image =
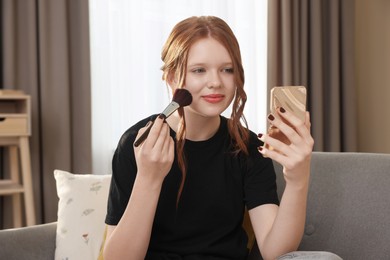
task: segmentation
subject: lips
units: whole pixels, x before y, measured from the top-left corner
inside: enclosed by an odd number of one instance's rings
[[[224,95],[220,94],[211,94],[207,95],[201,97],[206,101],[210,103],[217,103],[222,101],[225,97]]]

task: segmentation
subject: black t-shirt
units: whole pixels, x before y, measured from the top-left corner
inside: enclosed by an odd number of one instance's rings
[[[271,160],[263,157],[257,150],[261,143],[253,132],[250,132],[249,157],[243,154],[233,155],[232,143],[228,130],[226,118],[221,117],[220,127],[215,135],[206,141],[194,141],[186,140],[184,149],[187,162],[187,173],[183,190],[178,205],[176,206],[177,196],[181,180],[181,176],[176,157],[170,171],[163,182],[153,226],[151,238],[146,259],[245,259],[247,252],[247,237],[242,225],[245,206],[250,209],[263,204],[278,204],[274,168]],[[138,130],[150,120],[155,120],[156,114],[139,122],[124,133],[115,152],[112,163],[113,171],[108,203],[108,211],[105,222],[110,225],[117,225],[127,205],[137,173],[136,161],[134,156],[133,145]],[[175,133],[172,129],[170,134],[174,139]],[[129,243],[136,238],[129,236]]]

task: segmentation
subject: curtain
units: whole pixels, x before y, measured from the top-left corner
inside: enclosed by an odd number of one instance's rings
[[[269,4],[268,43],[269,52],[268,57],[268,89],[278,85],[303,85],[307,87],[308,95],[308,109],[311,114],[312,132],[315,142],[314,150],[321,151],[357,151],[357,96],[354,81],[354,0],[270,0]]]
[[[19,0],[2,0],[1,4],[2,44],[2,87],[6,89],[20,89],[31,96],[32,120],[32,134],[30,138],[30,146],[35,208],[38,223],[45,223],[57,220],[57,205],[58,201],[53,173],[53,169],[60,169],[77,173],[90,173],[92,165],[91,154],[91,119],[89,45],[88,0],[34,0],[29,1]],[[5,216],[3,227],[11,226],[12,222],[11,216]],[[6,201],[1,210],[2,214],[7,212],[6,208],[10,206]]]
[[[112,156],[120,137],[126,129],[140,120],[154,113],[160,113],[169,102],[171,97],[165,82],[161,81],[161,49],[171,30],[176,23],[185,18],[196,15],[215,15],[225,20],[233,30],[240,44],[243,63],[245,71],[245,88],[248,98],[244,113],[249,125],[250,129],[258,133],[263,132],[266,128],[266,58],[267,2],[254,0],[247,1],[235,0],[202,0],[198,1],[184,0],[151,0],[135,1],[121,0],[113,1],[90,1],[91,41],[92,103],[93,141],[93,172],[99,174],[110,173]],[[231,116],[228,109],[224,116]]]

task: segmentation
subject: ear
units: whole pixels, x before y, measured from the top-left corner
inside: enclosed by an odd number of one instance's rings
[[[174,74],[172,73],[171,73],[167,76],[167,80],[166,80],[172,91],[173,93],[174,91],[178,86],[177,87],[178,83],[178,82]]]
[[[169,73],[167,78],[167,82],[171,88],[176,88],[177,82],[176,78],[175,80],[175,75],[173,73]]]

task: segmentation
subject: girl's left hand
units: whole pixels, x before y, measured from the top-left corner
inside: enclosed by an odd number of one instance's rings
[[[275,127],[279,129],[287,138],[290,142],[290,144],[284,143],[266,134],[261,136],[260,140],[268,144],[274,148],[273,150],[268,149],[263,146],[259,148],[260,153],[283,165],[284,176],[287,183],[299,185],[305,183],[309,180],[311,156],[314,144],[314,141],[310,133],[310,127],[311,125],[309,112],[306,112],[306,117],[304,122],[285,109],[279,107],[278,112],[279,118],[271,114],[268,117],[269,122]],[[289,124],[283,122],[283,120],[289,123]]]

